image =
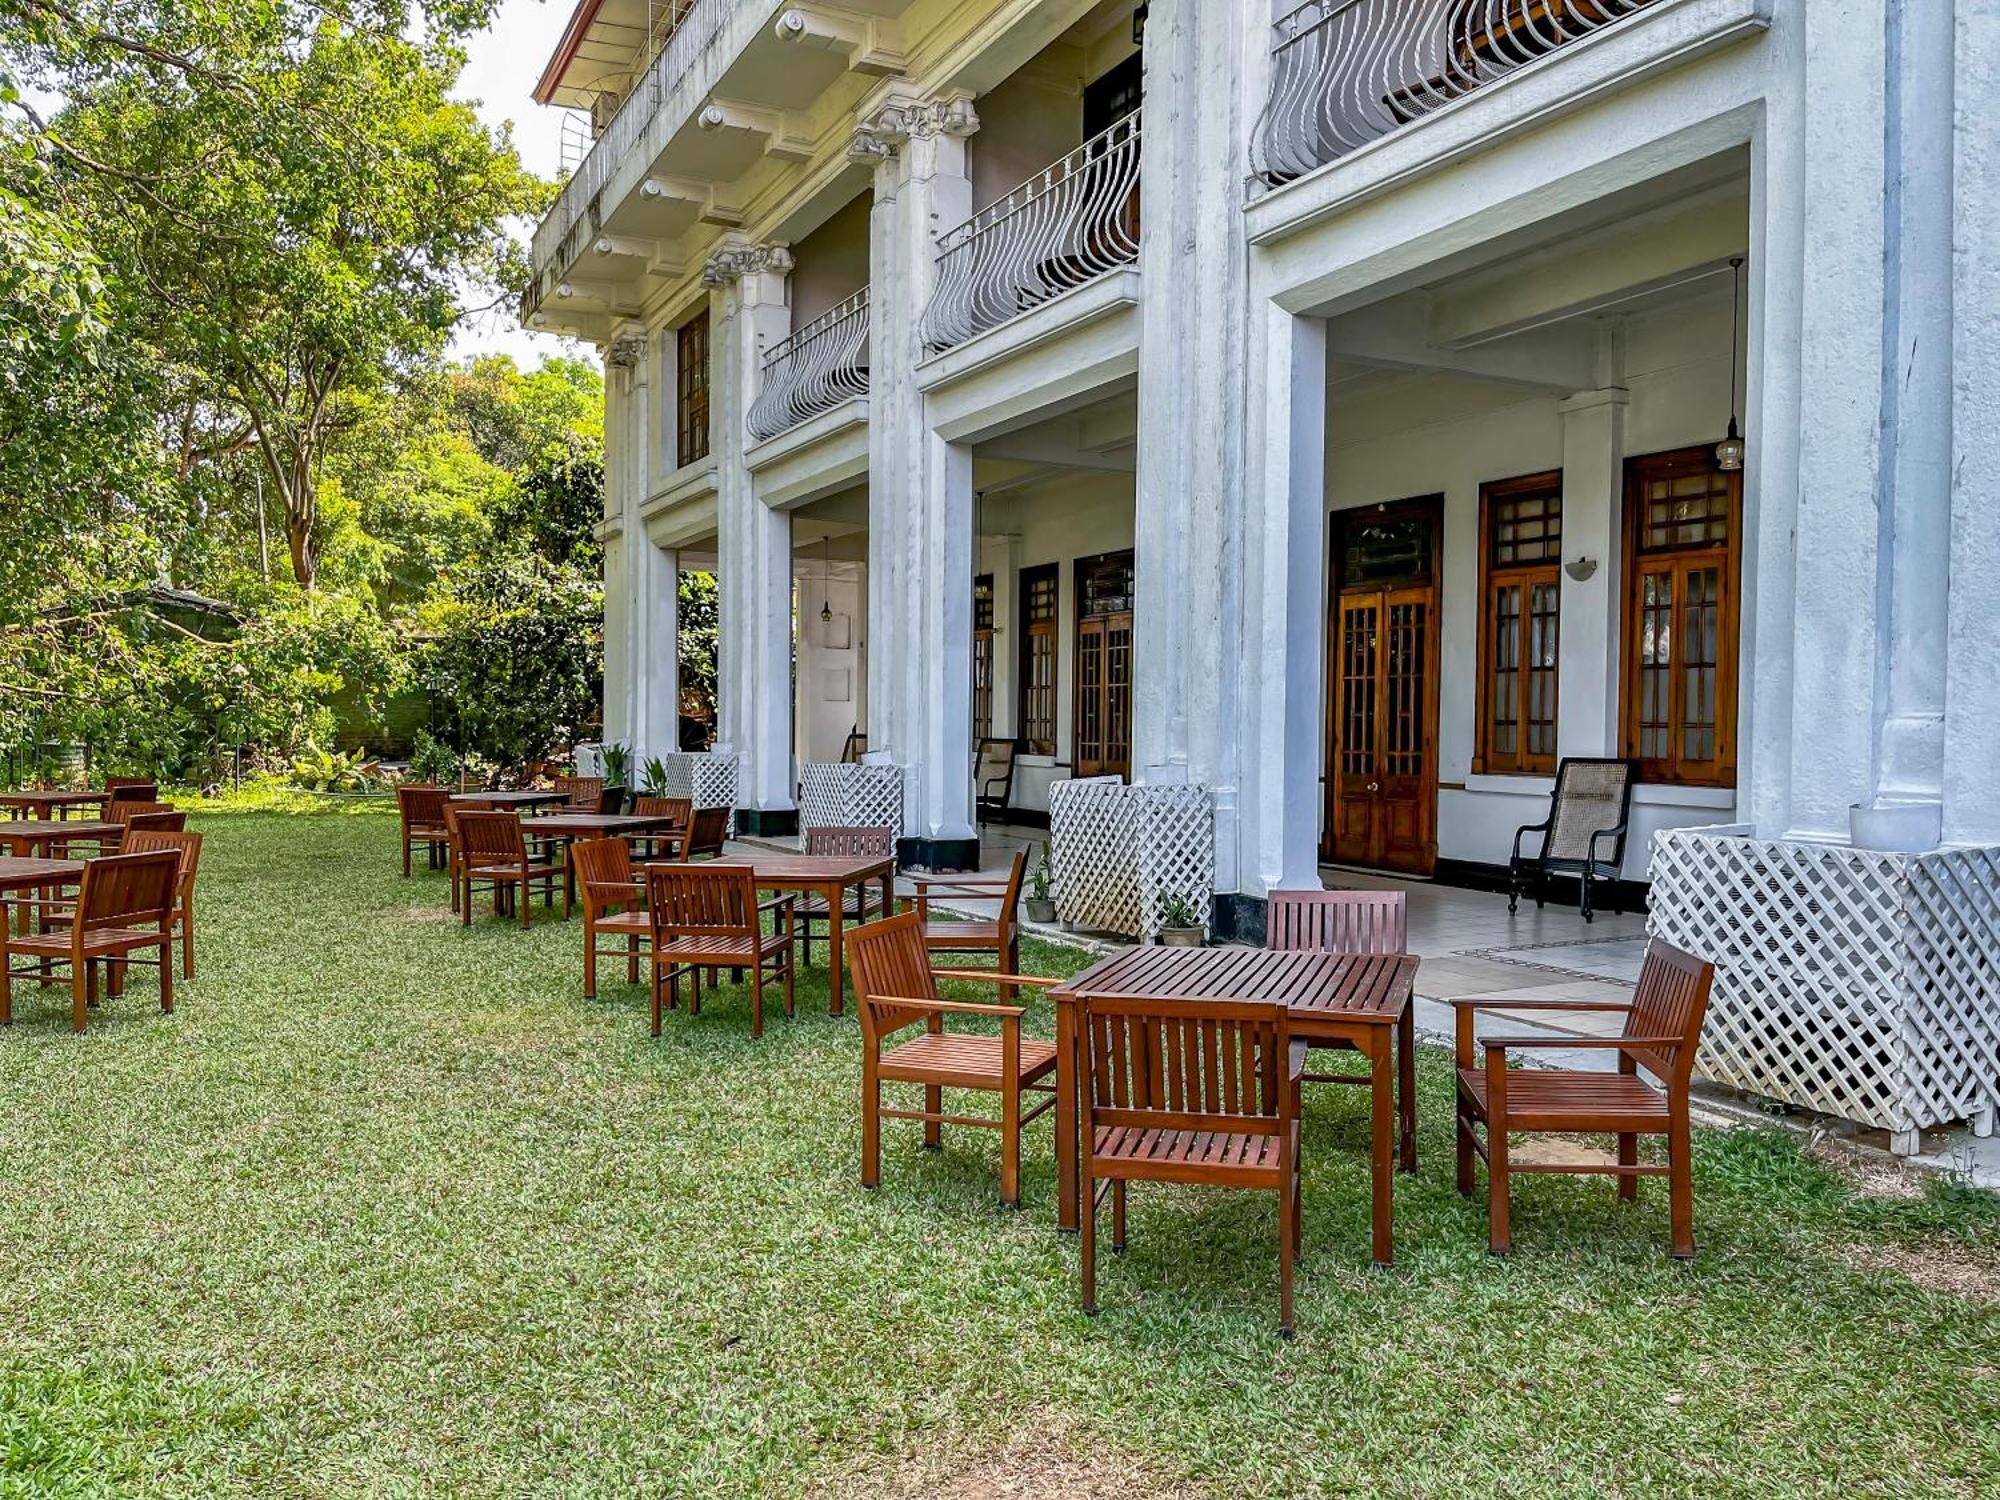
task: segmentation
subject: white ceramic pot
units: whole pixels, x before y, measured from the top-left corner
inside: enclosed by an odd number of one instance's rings
[[[1871,804],[1853,804],[1850,808],[1850,836],[1853,847],[1877,852],[1920,853],[1936,849],[1941,837],[1942,804],[1932,801],[1892,801],[1881,799]]]

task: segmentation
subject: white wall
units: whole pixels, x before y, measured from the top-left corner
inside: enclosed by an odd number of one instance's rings
[[[1334,510],[1442,492],[1445,497],[1440,653],[1438,841],[1440,859],[1504,863],[1516,828],[1545,815],[1550,778],[1473,775],[1478,647],[1478,491],[1483,482],[1563,467],[1563,421],[1557,396],[1518,386],[1445,375],[1366,377],[1361,385],[1331,383],[1328,407],[1327,504]],[[1728,422],[1729,305],[1726,294],[1625,321],[1626,453],[1634,456],[1717,440]],[[1626,853],[1626,875],[1642,878],[1650,834],[1660,828],[1735,821],[1735,795],[1726,789],[1641,788]],[[1566,532],[1588,520],[1573,510],[1566,517]],[[1615,559],[1598,558],[1602,576],[1615,569]],[[1572,749],[1574,753],[1603,753],[1596,745]]]
[[[788,279],[791,302],[791,327],[794,332],[859,290],[869,282],[871,193],[863,192],[831,216],[826,222],[791,246],[795,265]]]
[[[795,567],[797,605],[795,755],[798,764],[838,762],[850,732],[864,720],[865,688],[866,564],[835,559],[829,566],[816,558],[802,558]],[[831,606],[832,621],[821,620],[822,605]]]
[[[1079,49],[1053,45],[1039,58],[975,101],[981,128],[970,140],[968,152],[975,210],[990,203],[1081,144],[1082,116],[1083,56]]]

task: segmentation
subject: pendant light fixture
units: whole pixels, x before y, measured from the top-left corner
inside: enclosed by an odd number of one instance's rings
[[[820,616],[823,624],[830,623],[833,616],[830,605],[830,532],[823,534],[822,583],[823,601]]]
[[[1732,334],[1729,358],[1731,389],[1730,405],[1731,411],[1726,437],[1715,449],[1716,468],[1725,472],[1741,471],[1745,458],[1745,443],[1740,433],[1737,412],[1737,358],[1740,303],[1740,268],[1743,263],[1743,257],[1733,257],[1730,262],[1732,273]]]

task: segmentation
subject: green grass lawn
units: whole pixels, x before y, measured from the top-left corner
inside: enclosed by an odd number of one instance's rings
[[[206,815],[201,971],[163,1018],[147,979],[72,1037],[65,991],[21,987],[0,1048],[0,1494],[979,1495],[1974,1495],[2000,1492],[2000,1213],[1988,1197],[1949,1188],[1910,1198],[1869,1193],[1773,1132],[1697,1134],[1697,1262],[1668,1261],[1663,1183],[1621,1208],[1607,1179],[1528,1178],[1517,1189],[1513,1259],[1486,1256],[1483,1205],[1452,1192],[1448,1059],[1421,1061],[1421,1174],[1398,1180],[1397,1267],[1367,1267],[1366,1097],[1324,1088],[1308,1096],[1306,1223],[1295,1343],[1276,1337],[1275,1211],[1268,1195],[1136,1192],[1130,1253],[1104,1257],[1098,1318],[1078,1311],[1075,1237],[1056,1234],[1051,1131],[1030,1130],[1022,1213],[997,1207],[995,1136],[949,1131],[944,1153],[919,1153],[914,1125],[887,1126],[883,1190],[858,1188],[858,1026],[826,1016],[823,970],[808,972],[797,1018],[749,1041],[747,997],[729,988],[650,1039],[643,986],[580,995],[580,923],[457,925],[441,877],[398,878],[389,818],[255,813]],[[1076,953],[1032,947],[1037,972],[1079,967]]]

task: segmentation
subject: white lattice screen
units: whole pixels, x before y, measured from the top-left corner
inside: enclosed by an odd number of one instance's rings
[[[1651,932],[1716,964],[1716,982],[1702,1042],[1701,1073],[1753,1093],[1889,1130],[1899,1151],[1915,1150],[1916,1131],[1969,1117],[1983,1134],[1991,1131],[2000,1096],[2000,849],[1961,849],[1909,856],[1679,829],[1655,836],[1651,864]]]
[[[1052,783],[1050,790],[1050,842],[1054,873],[1052,892],[1059,918],[1077,927],[1151,939],[1162,929],[1162,908],[1171,897],[1180,896],[1205,920],[1213,899],[1214,823],[1211,793],[1203,786],[1127,786],[1116,778],[1080,778]]]
[[[665,772],[663,795],[689,798],[695,808],[733,808],[736,800],[738,760],[734,754],[677,752],[659,757]]]
[[[898,766],[845,763],[811,763],[801,766],[798,794],[801,827],[889,827],[900,835],[903,829],[903,770]]]

